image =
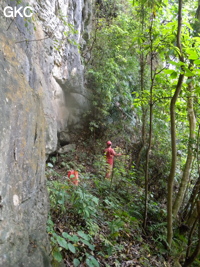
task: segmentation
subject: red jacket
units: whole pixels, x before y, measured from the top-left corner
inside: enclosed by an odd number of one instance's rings
[[[115,151],[110,147],[109,147],[104,150],[106,154],[107,163],[111,165],[113,165],[114,160],[114,156],[116,156],[117,155]]]

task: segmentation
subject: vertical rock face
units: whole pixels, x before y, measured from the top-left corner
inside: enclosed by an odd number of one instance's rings
[[[0,142],[0,243],[0,266],[10,267],[15,266],[43,266],[45,261],[48,267],[48,260],[47,256],[48,248],[48,243],[46,233],[47,203],[47,197],[44,172],[45,164],[45,120],[43,111],[41,101],[38,95],[30,86],[21,70],[15,49],[12,48],[14,44],[1,32],[0,37],[0,45],[1,49],[0,54],[0,112],[1,116],[0,125],[0,133],[1,137]]]
[[[84,86],[83,67],[77,44],[83,45],[84,41],[81,36],[84,31],[87,36],[91,12],[91,0],[38,0],[28,2],[34,9],[34,20],[28,21],[18,16],[13,19],[4,17],[3,12],[4,7],[9,5],[16,6],[16,1],[5,1],[0,4],[0,115],[0,144],[1,148],[0,155],[0,267],[37,267],[50,266],[48,257],[49,253],[48,242],[46,231],[46,223],[48,211],[48,199],[45,182],[45,163],[46,155],[56,150],[57,146],[57,135],[62,136],[62,142],[70,142],[70,130],[79,128],[83,112],[89,108],[88,93]]]
[[[37,16],[36,33],[38,39],[50,37],[42,41],[42,51],[39,65],[43,67],[42,70],[47,80],[41,82],[45,95],[43,103],[49,126],[47,130],[48,135],[47,144],[47,152],[55,151],[57,132],[61,137],[63,142],[68,142],[71,129],[80,128],[80,124],[84,111],[88,109],[89,104],[88,97],[88,92],[84,85],[84,67],[81,62],[81,58],[79,48],[84,45],[85,41],[82,36],[89,33],[92,5],[92,0],[52,0],[51,3],[49,1],[35,2],[32,3]],[[52,106],[49,108],[50,101]],[[65,139],[67,135],[67,141]]]

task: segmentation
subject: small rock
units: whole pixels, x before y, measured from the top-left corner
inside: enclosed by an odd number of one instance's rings
[[[67,145],[66,145],[60,148],[58,151],[59,154],[64,154],[68,152],[72,151],[76,149],[76,145],[74,144],[69,144]]]

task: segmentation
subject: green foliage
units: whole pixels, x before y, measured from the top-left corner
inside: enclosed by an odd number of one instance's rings
[[[70,201],[72,201],[71,202],[73,206],[74,212],[80,214],[81,217],[89,224],[91,220],[91,219],[96,217],[98,213],[98,207],[99,199],[85,190],[84,185],[81,189],[80,186],[78,189],[74,191]]]
[[[87,85],[93,94],[93,103],[92,110],[88,117],[88,128],[90,136],[89,147],[95,150],[96,155],[92,156],[85,151],[75,156],[80,160],[72,162],[69,155],[64,156],[60,165],[66,172],[69,168],[78,168],[81,175],[82,181],[79,187],[75,187],[67,183],[66,178],[61,177],[55,173],[54,168],[58,161],[54,159],[48,163],[49,171],[48,176],[51,180],[48,185],[51,203],[52,216],[68,214],[75,216],[75,220],[79,225],[70,227],[69,232],[65,229],[52,236],[52,240],[56,245],[53,256],[59,260],[64,256],[64,249],[74,255],[73,262],[74,266],[78,266],[83,263],[89,266],[98,266],[100,255],[104,260],[125,251],[124,241],[128,238],[142,242],[139,226],[144,215],[144,200],[145,170],[149,140],[151,137],[151,148],[149,152],[148,170],[149,176],[147,188],[148,194],[148,218],[145,239],[151,238],[151,244],[141,244],[142,249],[148,255],[142,255],[139,263],[148,266],[151,249],[161,257],[165,257],[168,252],[166,233],[167,229],[166,222],[167,185],[171,161],[170,112],[170,102],[176,88],[179,75],[185,75],[180,95],[177,100],[175,113],[177,137],[176,143],[177,151],[177,165],[173,187],[177,190],[181,181],[188,152],[188,146],[193,146],[194,157],[198,150],[196,141],[188,138],[190,132],[187,108],[189,98],[194,98],[194,112],[199,123],[199,74],[200,38],[193,30],[192,22],[195,11],[190,7],[191,1],[184,1],[183,29],[181,38],[182,50],[177,47],[177,3],[168,5],[168,1],[157,0],[153,1],[145,0],[131,1],[131,5],[124,1],[109,1],[103,0],[98,2],[97,14],[93,27],[90,40],[82,52],[83,60],[86,66],[86,75]],[[122,155],[120,160],[116,159],[112,179],[108,181],[104,179],[106,166],[105,158],[96,150],[99,146],[98,141],[108,136],[121,141],[128,152],[128,156]],[[183,258],[184,252],[180,247],[182,241],[185,250],[188,240],[177,234],[174,239],[172,256],[176,261],[179,253]],[[197,180],[197,162],[195,157],[194,160],[182,209],[188,200],[191,193],[192,184]],[[149,124],[150,106],[153,113],[153,125]],[[149,135],[149,130],[152,125],[152,136]],[[181,55],[185,60],[179,61]],[[182,218],[178,216],[177,221]]]
[[[89,250],[94,251],[95,247],[91,242],[91,237],[82,231],[78,231],[77,234],[71,235],[65,232],[62,232],[62,235],[58,235],[54,230],[53,228],[54,224],[50,218],[48,221],[47,227],[47,231],[48,233],[51,237],[51,243],[53,248],[52,253],[52,255],[55,261],[60,262],[63,260],[63,253],[65,250],[77,255],[82,251],[84,246],[86,246]],[[91,255],[89,253],[85,253],[87,266],[99,266],[99,264],[97,260]],[[77,258],[74,258],[73,261],[74,266],[79,266],[81,258],[81,257]]]
[[[115,191],[110,191],[110,183],[103,179],[104,175],[99,179],[92,177],[95,187],[91,187],[91,181],[82,176],[82,183],[77,187],[69,184],[65,177],[61,174],[66,167],[60,164],[63,162],[63,156],[56,160],[55,167],[47,166],[47,173],[49,178],[48,183],[48,187],[50,202],[50,215],[47,226],[47,231],[50,237],[52,248],[52,255],[54,260],[52,265],[56,267],[56,262],[62,262],[65,258],[65,253],[71,255],[74,266],[78,266],[83,262],[88,266],[100,266],[99,261],[99,257],[97,253],[97,246],[101,257],[106,258],[119,253],[125,248],[118,240],[124,240],[127,236],[132,235],[130,228],[139,230],[138,225],[138,220],[130,214],[129,206],[125,207],[125,202],[123,198],[127,192],[128,184],[119,195],[115,195],[117,191],[122,191],[118,187],[120,180],[120,176],[115,178],[113,186],[116,186]],[[77,219],[72,219],[70,227],[64,226],[66,217],[72,216]],[[104,232],[105,224],[108,232]],[[100,159],[102,157],[97,157],[96,162]],[[70,161],[65,163],[70,166]],[[99,164],[96,163],[97,169],[99,168]],[[53,169],[57,169],[58,173]],[[61,227],[62,221],[64,225]],[[81,170],[83,168],[79,166]],[[59,168],[57,167],[59,163]]]
[[[95,90],[93,102],[94,112],[89,115],[95,123],[96,128],[102,127],[106,122],[109,116],[111,109],[114,111],[114,107],[118,107],[116,103],[122,108],[124,112],[131,113],[131,109],[130,108],[132,99],[131,92],[133,91],[135,79],[132,75],[137,63],[133,61],[133,56],[131,42],[134,26],[134,22],[130,16],[120,13],[113,19],[112,24],[107,24],[107,18],[101,18],[96,23],[94,31],[94,40],[91,38],[91,44],[92,48],[90,58],[86,58],[87,75],[88,85],[93,92]],[[115,108],[115,115],[119,122],[120,113],[122,113],[119,108]],[[89,48],[90,44],[88,44]]]

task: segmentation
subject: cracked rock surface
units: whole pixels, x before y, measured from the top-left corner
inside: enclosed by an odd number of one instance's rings
[[[82,64],[77,44],[81,45],[85,42],[82,38],[83,32],[89,32],[91,12],[91,0],[42,0],[30,0],[29,4],[33,6],[34,10],[33,20],[29,21],[18,16],[13,19],[4,17],[3,10],[7,5],[16,6],[16,1],[7,0],[0,4],[0,116],[0,146],[1,150],[0,155],[0,267],[37,267],[50,266],[48,238],[46,232],[46,224],[48,212],[48,197],[46,188],[45,167],[46,156],[57,149],[57,136],[61,133],[63,144],[70,143],[70,129],[81,128],[82,114],[89,106],[88,92],[84,85],[84,68]]]

